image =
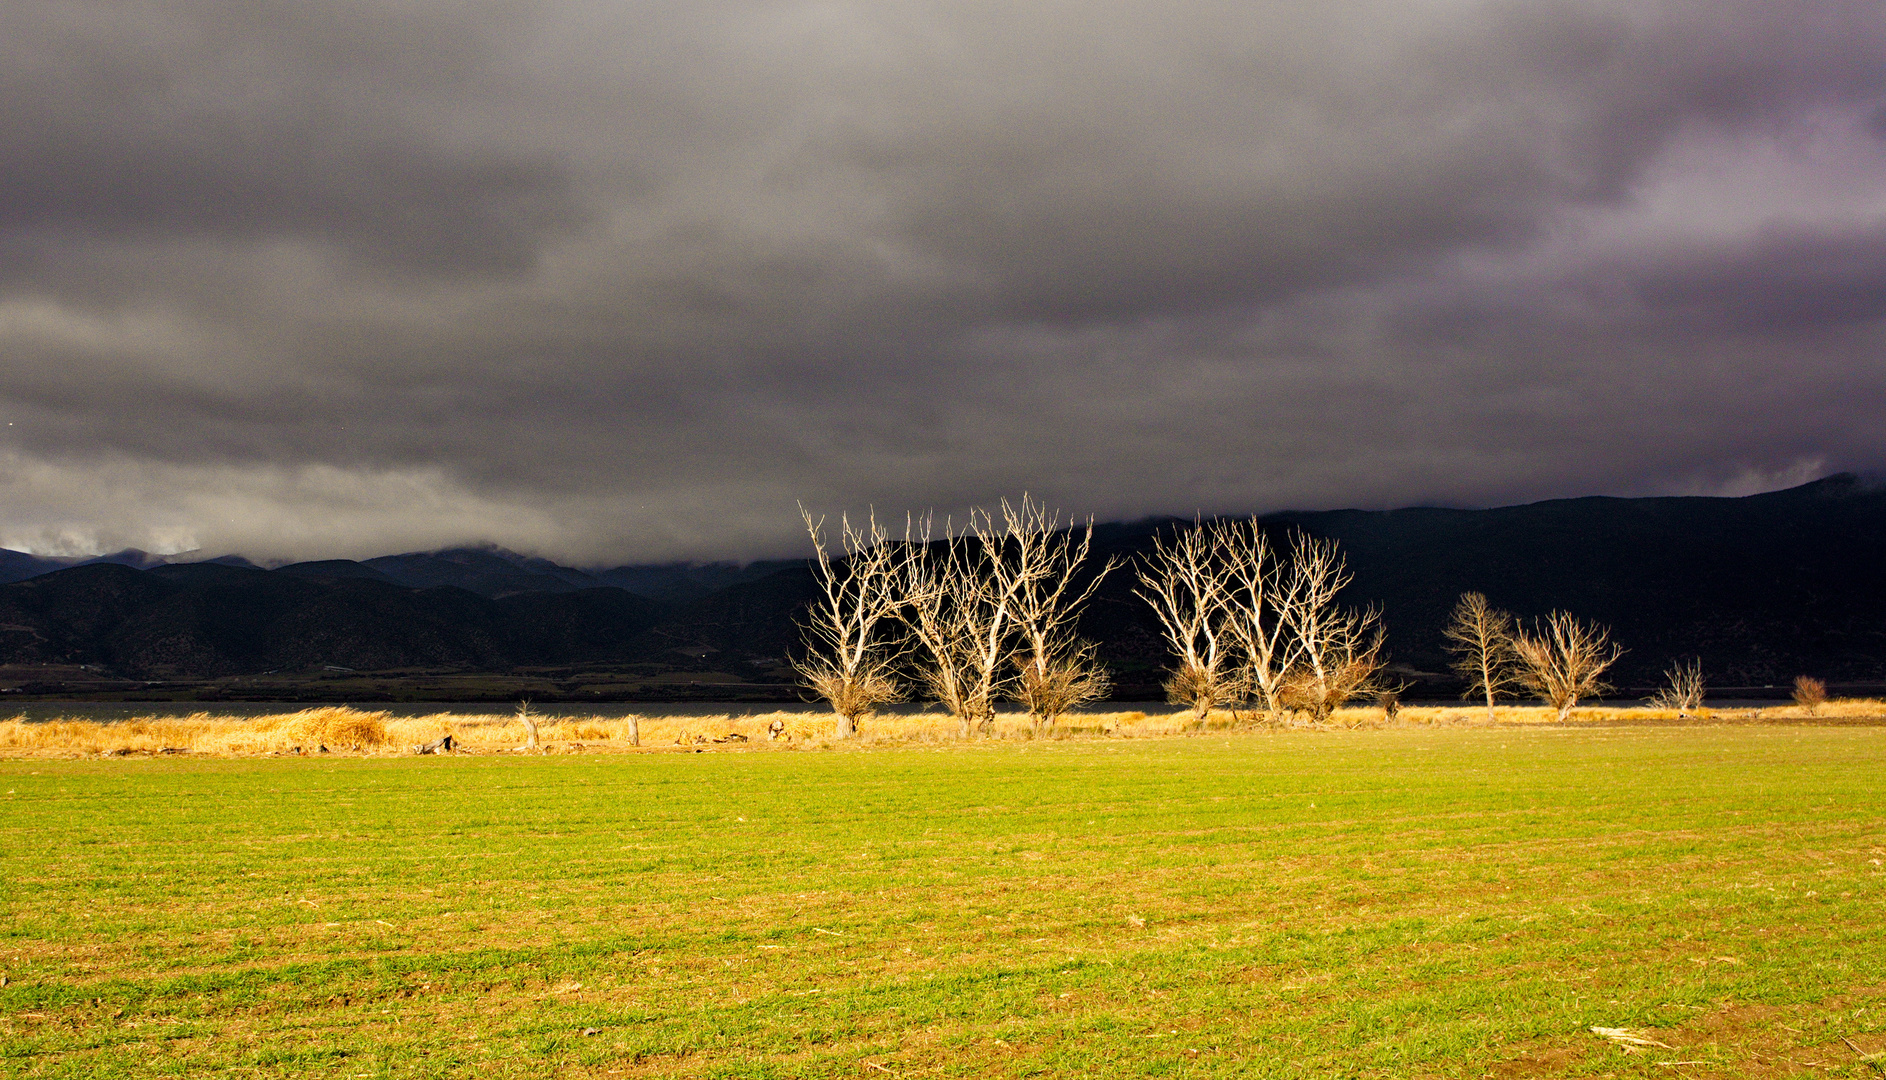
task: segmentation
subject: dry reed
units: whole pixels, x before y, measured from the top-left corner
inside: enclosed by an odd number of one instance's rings
[[[1022,741],[1040,738],[1148,738],[1242,729],[1348,729],[1488,726],[1483,705],[1402,705],[1391,718],[1379,705],[1343,708],[1319,725],[1303,713],[1272,716],[1258,711],[1214,709],[1201,721],[1190,709],[1152,713],[1136,710],[1067,714],[1049,736],[1035,732],[1025,712],[998,713],[989,733],[962,739],[957,719],[941,712],[873,716],[864,722],[854,739],[837,738],[837,718],[829,713],[784,712],[641,717],[553,717],[540,720],[541,753],[592,751],[636,752],[629,739],[631,723],[638,724],[642,752],[685,749],[795,749]],[[527,732],[514,713],[440,713],[409,718],[346,707],[324,707],[247,718],[201,712],[186,716],[151,716],[108,722],[68,718],[33,723],[20,718],[0,721],[0,757],[181,754],[227,757],[286,755],[404,755],[449,733],[462,753],[520,752]],[[1575,709],[1570,722],[1582,724],[1664,722],[1860,722],[1886,719],[1886,703],[1876,699],[1839,699],[1809,710],[1798,705],[1692,710],[1687,717],[1673,709],[1597,706]],[[1497,726],[1548,726],[1557,723],[1557,710],[1546,706],[1518,704],[1497,707]],[[771,740],[767,732],[776,720],[784,726],[783,739]]]

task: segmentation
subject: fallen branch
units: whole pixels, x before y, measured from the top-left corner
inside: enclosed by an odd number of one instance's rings
[[[436,754],[452,752],[455,746],[455,740],[450,733],[434,741],[413,747],[413,753],[418,754]]]

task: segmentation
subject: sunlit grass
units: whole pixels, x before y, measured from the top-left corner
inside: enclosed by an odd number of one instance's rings
[[[1844,1037],[1869,1052],[1886,1047],[1879,925],[1886,910],[1886,811],[1878,795],[1886,728],[1521,729],[1412,726],[1386,730],[1213,732],[1188,737],[882,745],[864,753],[746,753],[432,757],[12,759],[0,770],[0,1074],[28,1076],[165,1075],[245,1069],[245,1075],[1178,1076],[1786,1075],[1868,1075]],[[1631,1055],[1589,1027],[1642,1030],[1673,1049]]]

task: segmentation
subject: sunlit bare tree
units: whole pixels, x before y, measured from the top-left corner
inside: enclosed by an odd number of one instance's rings
[[[1508,612],[1491,607],[1485,595],[1476,591],[1461,594],[1444,635],[1454,656],[1452,668],[1468,682],[1461,697],[1484,696],[1489,724],[1494,721],[1496,698],[1514,693],[1522,684],[1519,656],[1514,646],[1515,621]]]
[[[1380,689],[1379,674],[1384,663],[1384,635],[1379,610],[1340,607],[1335,598],[1352,579],[1336,541],[1297,534],[1292,537],[1288,567],[1281,574],[1282,584],[1276,594],[1280,618],[1293,640],[1294,657],[1284,679],[1280,697],[1286,705],[1309,713],[1316,722],[1324,722],[1349,699]]]
[[[1602,680],[1602,675],[1623,653],[1622,648],[1609,641],[1609,628],[1581,622],[1567,612],[1554,611],[1529,630],[1522,626],[1515,631],[1514,644],[1521,661],[1521,681],[1557,710],[1559,722],[1563,722],[1581,698],[1602,694],[1612,688]]]
[[[1017,630],[1017,595],[1028,576],[1006,559],[998,529],[988,514],[975,510],[962,533],[947,528],[940,545],[929,544],[927,524],[922,539],[926,554],[909,568],[911,602],[907,614],[912,633],[921,647],[920,676],[934,699],[959,720],[961,734],[986,733],[993,725],[996,702],[1006,689]]]
[[[1675,710],[1683,717],[1687,717],[1701,708],[1706,687],[1700,657],[1674,663],[1665,673],[1666,684],[1649,699],[1651,707]]]
[[[874,516],[861,528],[840,517],[838,541],[844,557],[836,559],[821,518],[815,519],[801,507],[814,547],[812,569],[818,593],[801,620],[806,652],[792,661],[805,685],[831,705],[838,718],[838,738],[855,736],[859,721],[880,706],[903,699],[895,669],[910,647],[898,615],[912,600],[910,588],[921,581],[909,571],[917,550],[910,542],[895,543]]]
[[[1220,547],[1226,566],[1227,631],[1241,660],[1243,689],[1252,696],[1271,719],[1280,717],[1285,707],[1284,692],[1297,651],[1282,613],[1285,578],[1282,562],[1276,556],[1256,519],[1220,526]]]
[[[1214,523],[1180,531],[1169,539],[1155,535],[1153,552],[1135,568],[1141,586],[1134,591],[1152,607],[1176,662],[1173,674],[1164,685],[1169,702],[1190,707],[1202,722],[1214,707],[1238,702],[1243,697],[1243,682],[1233,662],[1230,597],[1231,569],[1226,555],[1223,530]]]
[[[1096,657],[1096,646],[1078,639],[1074,630],[1083,607],[1118,562],[1111,558],[1083,581],[1081,572],[1091,549],[1093,527],[1090,519],[1084,531],[1061,527],[1058,514],[1024,496],[1018,507],[1002,502],[1003,529],[1001,558],[992,561],[992,572],[1004,582],[1013,582],[1013,616],[1018,647],[1011,657],[1017,671],[1011,694],[1028,711],[1034,731],[1051,730],[1059,716],[1087,702],[1104,698],[1111,689],[1111,679]]]

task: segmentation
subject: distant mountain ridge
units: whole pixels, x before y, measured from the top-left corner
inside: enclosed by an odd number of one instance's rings
[[[501,672],[531,665],[616,664],[647,673],[778,682],[814,583],[804,562],[645,566],[581,570],[487,546],[351,560],[322,560],[263,570],[238,557],[180,564],[130,551],[76,565],[0,551],[0,572],[28,575],[0,586],[0,665],[90,664],[138,678],[198,678],[333,665],[362,671],[419,668]],[[1715,685],[1783,684],[1799,673],[1850,682],[1886,682],[1886,491],[1843,474],[1794,489],[1743,498],[1574,499],[1495,509],[1293,512],[1258,519],[1281,548],[1294,529],[1340,540],[1356,576],[1343,601],[1382,608],[1396,670],[1443,693],[1448,659],[1440,632],[1459,593],[1472,588],[1524,618],[1561,608],[1611,626],[1627,652],[1615,681],[1648,686],[1676,658],[1699,655]],[[1127,567],[1106,580],[1081,624],[1128,693],[1154,694],[1167,662],[1162,641]],[[1140,558],[1158,535],[1191,523],[1156,519],[1096,527],[1096,555]]]
[[[376,557],[363,561],[337,559],[292,563],[275,567],[276,572],[317,580],[357,579],[378,580],[411,588],[456,587],[493,599],[530,592],[559,593],[599,587],[616,587],[656,600],[673,602],[697,599],[732,585],[754,580],[799,564],[796,560],[758,561],[746,564],[702,563],[630,564],[605,568],[577,569],[489,544]],[[244,556],[232,554],[210,559],[154,555],[134,548],[99,556],[53,557],[0,549],[0,584],[8,584],[79,566],[113,563],[147,571],[163,566],[213,564],[262,569]]]

